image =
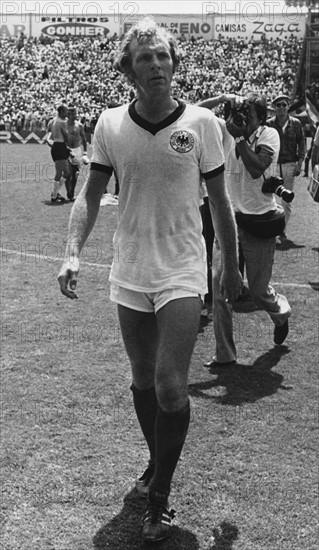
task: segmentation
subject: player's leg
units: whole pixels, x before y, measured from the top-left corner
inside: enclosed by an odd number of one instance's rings
[[[75,188],[77,180],[79,173],[79,166],[75,164],[71,163],[69,163],[69,174],[66,179],[65,184],[67,192],[67,196],[70,201],[74,201],[74,196]]]
[[[157,312],[157,319],[159,334],[155,379],[156,391],[159,405],[155,429],[156,451],[156,464],[155,473],[150,485],[150,491],[169,494],[171,481],[187,434],[190,414],[188,391],[188,374],[191,357],[197,337],[201,308],[201,301],[199,297],[188,297],[173,300],[169,302]]]
[[[53,183],[53,190],[51,194],[51,201],[54,202],[58,200],[65,200],[64,198],[59,195],[59,191],[63,183],[62,177],[65,161],[64,159],[59,159],[55,160],[55,171],[56,171]]]
[[[149,492],[146,510],[143,521],[143,527],[142,536],[145,541],[154,542],[165,539],[170,534],[171,520],[174,516],[173,512],[169,510],[168,498],[172,479],[187,435],[190,417],[190,408],[188,394],[188,374],[191,357],[198,332],[201,309],[201,301],[199,297],[188,297],[171,300],[157,312],[157,319],[159,334],[155,379],[158,402],[158,409],[155,426],[155,472],[149,484]]]
[[[66,178],[65,179],[65,185],[67,196],[68,199],[70,200],[72,196],[72,165],[69,160],[67,160],[68,166],[68,174]]]
[[[66,180],[70,175],[70,164],[67,158],[63,160],[62,171],[62,177]]]
[[[158,332],[156,318],[154,313],[147,313],[134,310],[122,305],[118,305],[118,311],[120,326],[125,347],[131,364],[132,374],[132,383],[131,388],[133,395],[133,400],[136,413],[142,432],[148,445],[150,456],[150,460],[146,475],[137,486],[139,493],[143,496],[147,495],[147,485],[154,472],[155,448],[154,430],[158,404],[154,385],[155,379],[155,368],[158,340]]]

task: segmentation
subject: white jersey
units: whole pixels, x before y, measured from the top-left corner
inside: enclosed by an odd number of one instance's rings
[[[109,280],[128,289],[144,292],[155,292],[170,288],[182,288],[202,294],[206,293],[207,268],[199,204],[199,193],[201,177],[209,178],[224,170],[224,158],[221,131],[215,116],[206,109],[180,102],[178,108],[168,117],[158,124],[149,123],[138,115],[134,103],[105,111],[101,115],[95,128],[91,168],[109,173],[114,169],[119,179],[119,223],[113,239],[114,249],[114,258]]]
[[[226,157],[226,163],[225,178],[231,201],[235,211],[240,211],[247,214],[263,214],[276,208],[276,199],[272,193],[264,194],[262,188],[264,180],[263,176],[256,179],[252,178],[241,159],[236,156],[235,140],[232,138],[232,144]],[[276,129],[265,126],[259,126],[256,131],[252,134],[247,142],[250,148],[255,152],[259,146],[264,145],[273,152],[272,162],[264,173],[265,178],[275,175],[277,162],[280,148],[280,138]]]

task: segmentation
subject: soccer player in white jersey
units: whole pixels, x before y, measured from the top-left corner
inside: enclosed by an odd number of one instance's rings
[[[188,432],[190,409],[188,394],[188,370],[198,331],[201,308],[201,298],[207,291],[205,250],[199,206],[200,177],[205,177],[211,207],[214,212],[215,231],[221,243],[224,269],[221,281],[221,292],[231,303],[238,296],[242,283],[238,267],[236,230],[233,214],[224,183],[224,160],[221,131],[215,116],[208,110],[181,102],[171,96],[171,80],[180,60],[174,37],[158,26],[147,18],[131,28],[123,39],[116,66],[134,83],[137,98],[131,104],[103,111],[95,129],[90,175],[72,207],[65,260],[58,277],[62,293],[71,299],[78,298],[75,291],[79,266],[79,254],[96,220],[102,195],[114,169],[119,179],[119,221],[113,240],[115,255],[110,275],[111,299],[116,302],[123,339],[131,363],[133,400],[138,420],[150,452],[149,466],[136,484],[139,495],[148,497],[143,521],[142,536],[144,540],[153,542],[165,539],[170,533],[172,515],[168,502],[172,478]]]

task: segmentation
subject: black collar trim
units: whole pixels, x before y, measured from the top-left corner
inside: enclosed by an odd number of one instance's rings
[[[167,117],[160,122],[155,124],[150,122],[146,120],[137,113],[135,106],[137,99],[135,99],[129,106],[128,111],[131,118],[135,123],[153,135],[155,135],[161,130],[167,127],[177,120],[182,114],[186,108],[186,104],[180,100],[176,100],[178,104],[177,108]]]

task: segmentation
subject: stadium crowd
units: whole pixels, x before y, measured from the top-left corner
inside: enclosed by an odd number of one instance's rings
[[[113,68],[114,55],[120,39],[115,34],[112,38],[98,37],[67,37],[63,39],[21,37],[17,38],[1,38],[0,69],[1,90],[0,98],[0,130],[14,131],[27,130],[45,130],[59,103],[64,100],[75,103],[81,120],[88,130],[93,130],[102,110],[116,106],[134,98],[134,90]],[[268,39],[264,36],[259,44],[242,38],[226,38],[220,35],[217,40],[207,41],[201,38],[180,38],[181,64],[172,84],[179,98],[194,102],[223,93],[235,92],[240,85],[242,94],[249,90],[265,94],[270,104],[275,95],[291,93],[299,62],[302,40],[292,35],[281,38]]]

